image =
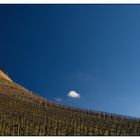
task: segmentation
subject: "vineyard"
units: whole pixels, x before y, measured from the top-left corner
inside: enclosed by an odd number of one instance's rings
[[[4,79],[0,77],[0,135],[3,136],[94,136],[92,135],[99,136],[117,136],[128,135],[135,136],[140,135],[140,119],[131,117],[101,112],[93,111],[77,108],[67,106],[56,103],[43,98],[36,94],[32,93],[26,89],[12,81]]]

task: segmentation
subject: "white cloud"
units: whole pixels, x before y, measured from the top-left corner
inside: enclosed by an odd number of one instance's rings
[[[54,99],[58,102],[61,102],[62,100],[62,98],[58,97],[57,97]]]
[[[69,97],[76,98],[80,98],[80,94],[75,91],[71,91],[66,95]]]

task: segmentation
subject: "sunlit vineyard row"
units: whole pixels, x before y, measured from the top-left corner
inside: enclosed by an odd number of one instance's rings
[[[108,136],[113,135],[113,136],[118,135],[140,135],[140,119],[130,117],[107,113],[94,111],[83,109],[71,107],[59,104],[48,100],[41,97],[36,94],[30,92],[19,85],[13,82],[8,81],[0,78],[0,135],[5,136],[9,135],[20,136],[59,136],[83,136],[104,135]]]

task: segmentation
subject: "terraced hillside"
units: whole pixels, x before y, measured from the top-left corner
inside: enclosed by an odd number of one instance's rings
[[[140,135],[140,119],[123,116],[112,114],[101,112],[92,111],[76,108],[74,108],[58,104],[50,101],[30,92],[24,88],[10,80],[0,75],[0,135],[21,135],[25,136],[34,135],[42,135],[40,136],[47,135],[56,136],[73,135],[103,135]]]

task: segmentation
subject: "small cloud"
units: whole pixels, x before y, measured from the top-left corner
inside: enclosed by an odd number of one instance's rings
[[[55,96],[55,100],[58,102],[61,102],[62,100],[62,98],[56,97]]]
[[[76,98],[80,98],[80,94],[75,91],[71,91],[66,95],[69,97]]]

